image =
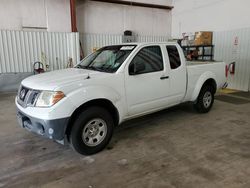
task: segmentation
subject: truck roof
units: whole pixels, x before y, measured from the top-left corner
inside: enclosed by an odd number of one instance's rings
[[[140,46],[144,45],[157,44],[162,44],[171,45],[175,45],[178,43],[176,42],[138,42],[136,43],[123,43],[111,45],[106,45],[108,46],[123,45],[135,45]]]

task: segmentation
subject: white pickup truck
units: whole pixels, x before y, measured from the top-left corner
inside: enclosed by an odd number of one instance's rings
[[[127,120],[140,116],[158,111],[188,101],[192,101],[196,110],[202,113],[208,112],[212,107],[214,100],[214,95],[217,89],[226,87],[225,66],[224,62],[186,62],[182,49],[177,43],[136,43],[134,44],[126,44],[107,46],[100,49],[88,56],[73,68],[55,71],[37,75],[26,78],[22,82],[16,98],[17,116],[19,124],[30,131],[64,144],[67,140],[73,148],[78,152],[82,154],[88,155],[96,153],[103,149],[109,143],[115,126],[116,126]]]

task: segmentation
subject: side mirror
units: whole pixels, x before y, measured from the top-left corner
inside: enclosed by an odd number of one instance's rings
[[[129,74],[132,75],[140,74],[142,72],[146,69],[145,64],[141,62],[137,62],[130,64],[129,69]]]

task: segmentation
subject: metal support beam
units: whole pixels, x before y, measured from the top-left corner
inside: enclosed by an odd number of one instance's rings
[[[150,8],[164,9],[171,10],[175,7],[171,6],[167,6],[161,5],[151,4],[145,3],[135,2],[129,1],[113,0],[90,0],[92,1],[96,1],[100,2],[111,3],[125,5],[136,6]]]
[[[72,32],[77,32],[76,19],[76,11],[75,0],[70,0],[70,5],[71,19],[71,28]]]

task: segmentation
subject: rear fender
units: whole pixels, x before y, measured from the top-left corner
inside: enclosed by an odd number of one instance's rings
[[[212,79],[216,81],[216,75],[210,71],[208,71],[206,72],[201,75],[196,83],[195,89],[194,90],[192,94],[191,101],[195,101],[197,99],[201,89],[204,84],[207,80]]]

